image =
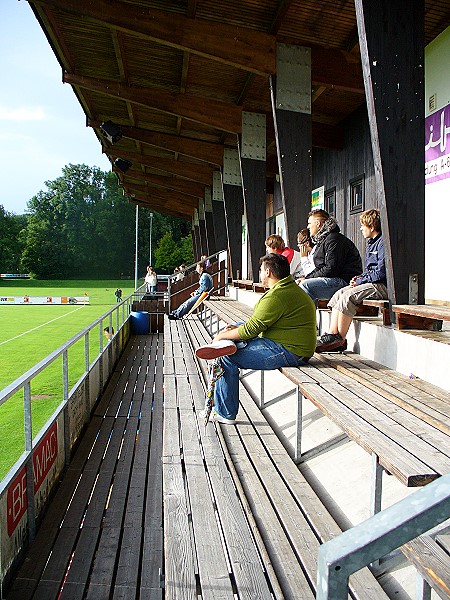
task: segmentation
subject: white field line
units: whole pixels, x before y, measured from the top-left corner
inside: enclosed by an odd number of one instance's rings
[[[0,342],[0,346],[19,338],[32,332],[40,328],[48,325],[51,323],[60,319],[68,316],[74,312],[75,312],[83,308],[85,306],[80,306],[69,312],[65,314],[50,320],[50,321],[41,324],[29,330],[11,338],[2,342]]]

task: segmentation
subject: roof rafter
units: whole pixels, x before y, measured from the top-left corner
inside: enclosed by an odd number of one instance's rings
[[[242,108],[231,104],[207,98],[168,92],[160,89],[131,86],[114,81],[78,75],[71,73],[63,73],[63,82],[94,91],[135,104],[142,105],[146,107],[189,119],[231,133],[240,133],[242,126]]]
[[[148,209],[152,209],[158,212],[161,212],[176,217],[190,221],[194,213],[194,209],[184,210],[178,210],[177,206],[170,202],[159,202],[153,198],[143,195],[134,196],[129,198],[129,201],[134,204]]]
[[[164,197],[168,195],[174,196],[178,193],[178,198],[188,204],[196,205],[198,202],[198,198],[204,198],[204,188],[199,189],[199,194],[188,194],[181,185],[176,182],[187,183],[187,180],[178,180],[174,181],[175,178],[154,176],[147,174],[136,174],[127,172],[126,176],[124,175],[122,179],[125,186],[143,186],[148,189],[152,189],[153,193],[158,194]]]
[[[37,3],[61,10],[79,14],[100,22],[106,26],[118,29],[135,36],[153,40],[159,43],[197,54],[201,56],[265,76],[275,73],[275,36],[266,33],[213,21],[190,18],[176,13],[124,4],[117,2],[112,3],[104,0],[33,0]]]
[[[196,182],[185,179],[178,178],[170,176],[155,175],[146,173],[139,173],[139,179],[148,183],[148,184],[177,191],[187,196],[196,197],[194,198],[204,197],[205,186]],[[128,171],[128,176],[133,177],[132,172]]]
[[[153,169],[175,175],[207,185],[212,185],[213,174],[214,168],[206,164],[182,162],[174,159],[142,154],[135,152],[130,152],[122,151],[115,147],[104,149],[105,153],[115,158],[123,158],[140,164]]]
[[[168,189],[155,187],[137,183],[127,180],[123,182],[124,187],[133,194],[143,194],[162,200],[172,200],[177,202],[184,207],[192,207],[197,208],[199,199],[185,195],[176,191]]]
[[[215,165],[223,166],[224,147],[223,145],[160,132],[142,128],[125,126],[121,126],[123,137],[140,141],[147,144],[182,154],[189,157]],[[88,120],[88,125],[97,129],[100,127],[100,121]]]

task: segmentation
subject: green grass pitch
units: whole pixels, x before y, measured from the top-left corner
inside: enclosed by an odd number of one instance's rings
[[[90,305],[0,305],[0,390],[4,388],[114,306],[116,302],[114,292],[117,287],[123,288],[123,299],[135,290],[132,280],[114,281],[62,281],[8,280],[0,282],[0,296],[22,296],[27,294],[31,296],[83,296],[85,292],[90,298]],[[0,406],[0,479],[2,479],[24,450],[23,395],[21,392]],[[63,398],[61,381],[62,363],[59,358],[54,365],[36,378],[31,386],[33,423],[33,436],[37,433]],[[74,385],[84,370],[84,341],[82,340],[69,349],[69,388]],[[96,327],[90,334],[90,360],[99,353],[100,328]],[[103,326],[109,325],[109,321],[105,321]]]

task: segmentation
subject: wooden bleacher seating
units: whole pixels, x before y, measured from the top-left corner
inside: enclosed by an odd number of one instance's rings
[[[391,326],[391,320],[388,300],[364,300],[362,304],[358,306],[356,316],[359,317],[374,317],[381,316],[384,326]],[[328,300],[324,299],[318,299],[318,310],[328,310]]]
[[[421,400],[425,392],[414,385],[414,381],[378,364],[377,377],[366,378],[358,374],[366,372],[368,367],[361,362],[359,370],[354,359],[352,369],[344,368],[347,353],[340,358],[335,355],[317,355],[307,366],[298,368],[287,367],[279,370],[299,387],[302,393],[333,421],[352,439],[369,452],[376,455],[381,466],[394,475],[406,486],[424,485],[450,469],[450,407],[447,394],[435,386],[429,386],[428,402]],[[252,309],[239,302],[231,300],[221,300],[213,303],[205,303],[205,308],[215,312],[222,321],[229,323],[245,320],[251,315]],[[403,394],[398,397],[393,381],[397,381]],[[440,406],[435,410],[430,410],[429,403]],[[426,428],[426,436],[421,428]]]
[[[244,289],[248,290],[253,291],[253,282],[252,280],[248,280],[236,279],[237,280],[232,280],[232,285],[240,289]]]
[[[295,599],[299,598],[310,599],[316,597],[314,588],[317,576],[317,554],[320,543],[338,535],[341,530],[310,485],[302,475],[245,389],[241,387],[240,396],[241,408],[236,425],[217,428],[223,442],[228,466],[235,479],[236,488],[247,512],[261,553],[261,557],[276,598]],[[350,578],[350,588],[354,598],[361,600],[368,598],[388,598],[369,569],[365,568]],[[209,341],[211,337],[197,317],[182,322],[194,348]],[[201,372],[206,377],[206,361],[198,361]],[[204,396],[193,400],[197,407],[203,407]],[[175,441],[184,438],[183,432],[176,432]],[[214,429],[211,423],[206,429],[206,436]],[[190,503],[198,501],[194,490]],[[203,437],[203,425],[200,421],[200,430]],[[225,305],[224,314],[231,308]],[[220,300],[210,304],[223,304]],[[181,343],[181,349],[186,350],[186,346]],[[194,531],[194,536],[203,534]],[[218,500],[222,500],[222,495],[218,494]],[[182,418],[181,427],[185,424]]]
[[[450,321],[450,307],[437,305],[393,305],[392,310],[397,316],[397,327],[399,330],[410,329],[418,329],[434,331],[440,331],[442,328],[443,321]]]
[[[450,598],[450,534],[437,535],[435,539],[426,535],[418,537],[404,545],[401,549],[403,553],[416,568],[423,581],[421,593],[422,598],[430,597],[429,593],[430,588],[434,590],[440,598]]]
[[[412,379],[375,362],[352,353],[340,355],[321,354],[312,359],[307,366],[298,368],[289,367],[279,370],[296,384],[307,398],[334,422],[338,424],[346,434],[369,452],[376,455],[378,463],[407,486],[423,485],[450,470],[450,400],[446,391],[419,379]],[[438,535],[435,540],[425,535],[404,545],[401,550],[416,568],[424,581],[422,598],[429,598],[428,585],[442,598],[450,598],[450,535]],[[223,300],[206,308],[215,312],[225,324],[248,318],[249,308],[235,301]],[[378,497],[371,497],[371,505],[381,507],[381,484],[376,482],[373,488]]]
[[[162,334],[132,337],[114,372],[73,457],[20,568],[6,596],[8,600],[84,598],[136,597],[161,597],[159,574],[164,562],[162,526],[162,471],[163,375]]]

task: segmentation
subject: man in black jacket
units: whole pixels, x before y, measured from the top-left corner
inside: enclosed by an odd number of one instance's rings
[[[310,296],[316,304],[318,299],[330,299],[336,291],[348,285],[353,278],[362,272],[362,262],[360,254],[353,242],[341,233],[335,219],[329,216],[326,211],[319,209],[310,212],[308,218],[308,226],[314,246],[311,253],[315,268],[301,281],[300,285]]]

